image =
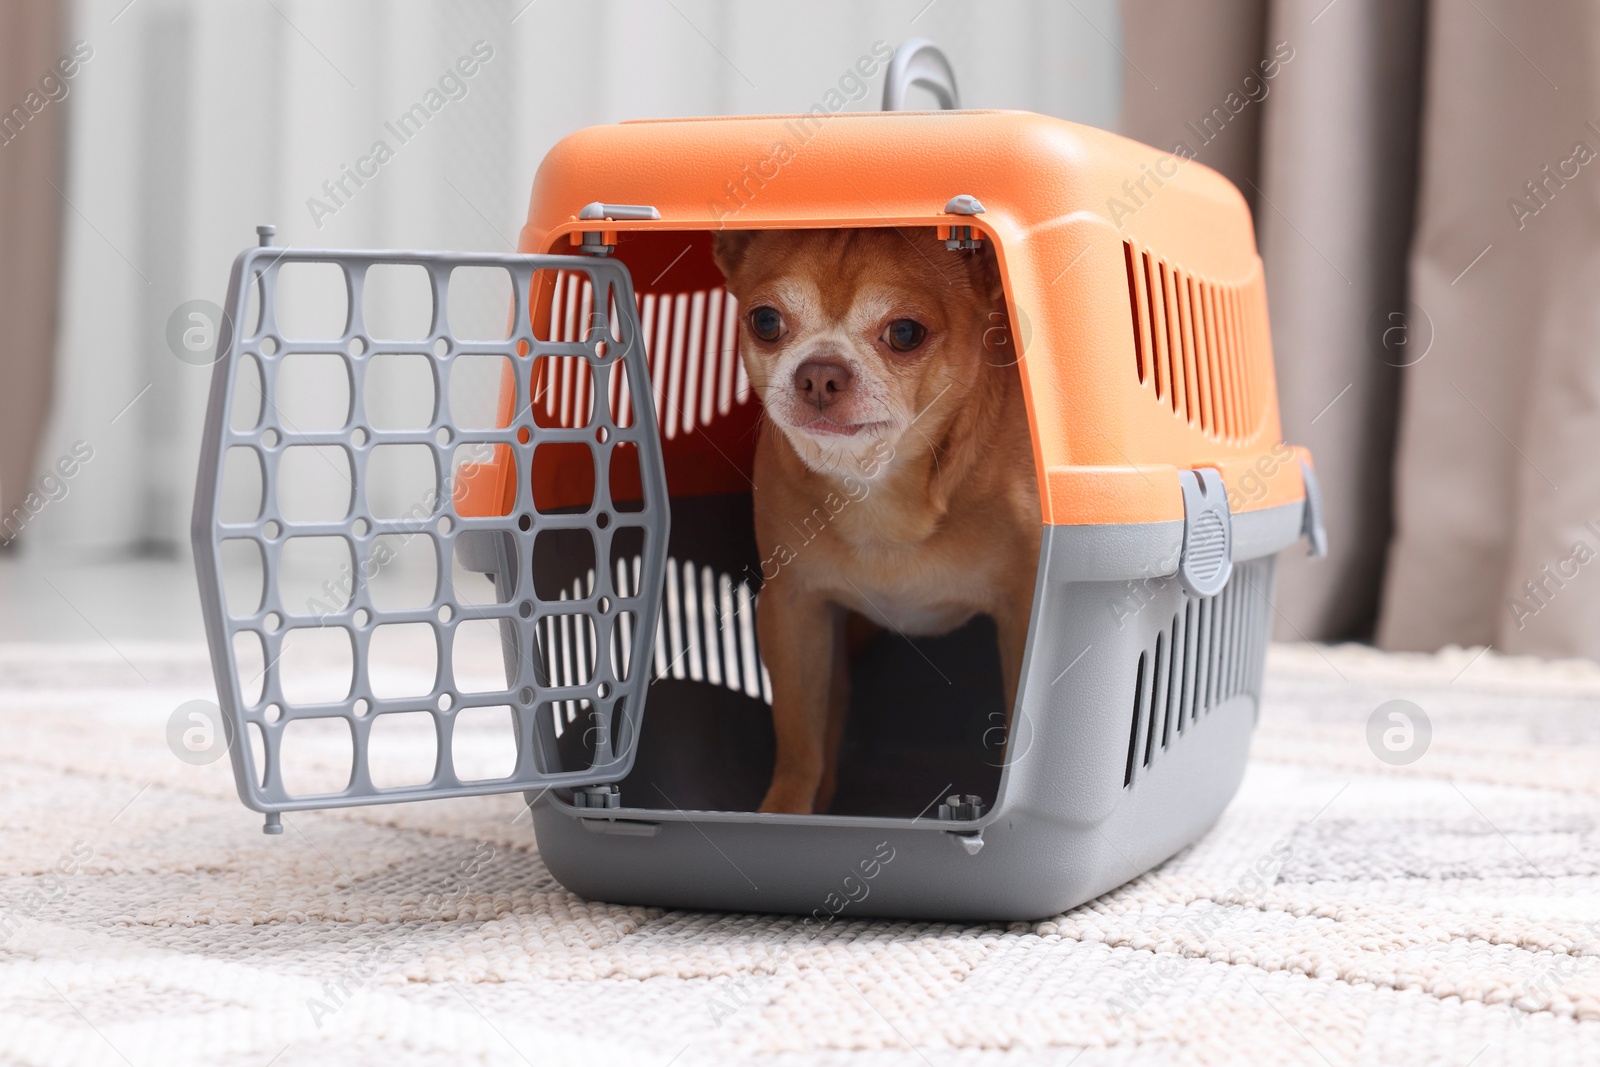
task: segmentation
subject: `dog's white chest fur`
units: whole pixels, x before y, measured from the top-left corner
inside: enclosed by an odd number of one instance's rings
[[[930,583],[929,592],[920,594],[899,590],[852,588],[843,597],[847,605],[878,625],[909,636],[931,636],[947,633],[963,624],[979,611],[975,597],[969,600],[960,596],[961,590],[952,590],[947,587],[932,596],[934,583]]]

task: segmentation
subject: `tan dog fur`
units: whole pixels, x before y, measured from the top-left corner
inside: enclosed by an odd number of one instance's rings
[[[848,700],[848,660],[878,625],[912,636],[949,632],[980,612],[997,621],[1008,716],[1014,702],[1029,620],[1042,524],[1033,454],[998,271],[991,251],[949,251],[930,228],[725,232],[716,238],[715,257],[740,305],[742,359],[766,412],[754,462],[755,530],[766,577],[757,612],[758,636],[771,677],[777,750],[774,776],[760,811],[798,813],[828,810]],[[889,345],[890,325],[907,318],[925,327],[926,336],[911,353],[898,352]],[[762,307],[778,311],[783,332],[770,343],[755,335],[752,317]],[[854,425],[855,433],[825,432]]]

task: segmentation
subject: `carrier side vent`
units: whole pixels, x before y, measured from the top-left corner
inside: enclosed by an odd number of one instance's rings
[[[670,439],[692,433],[751,400],[753,392],[738,353],[738,301],[719,287],[691,292],[667,293],[646,292],[638,296],[641,332],[650,364],[656,410],[663,437]],[[583,362],[574,356],[545,360],[549,364],[535,399],[546,408],[546,424],[567,427],[585,425],[592,398],[590,376],[564,364]],[[552,288],[550,308],[551,340],[566,342],[583,340],[594,301],[588,278],[576,272],[564,272]],[[608,399],[621,427],[633,425],[632,400],[620,375],[615,375]]]
[[[1183,606],[1156,635],[1151,646],[1140,653],[1136,667],[1124,785],[1129,788],[1166,751],[1176,744],[1212,709],[1243,693],[1258,694],[1270,628],[1271,607],[1266,598],[1270,592],[1272,560],[1266,559],[1237,565],[1231,580],[1217,595],[1203,599],[1185,598]]]
[[[768,672],[760,657],[755,625],[757,594],[749,582],[712,567],[669,557],[661,620],[656,636],[654,677],[696,681],[719,685],[771,704],[771,686]]]
[[[1215,441],[1241,441],[1253,437],[1261,420],[1266,389],[1257,379],[1268,358],[1262,282],[1258,279],[1245,286],[1221,284],[1187,271],[1125,240],[1124,255],[1130,302],[1136,377],[1141,386],[1148,387],[1158,402]]]
[[[695,562],[668,557],[661,617],[654,639],[652,680],[670,678],[719,685],[771,705],[771,679],[760,657],[755,625],[757,594],[750,583],[735,576]],[[574,624],[574,616],[548,616],[539,625],[539,651],[554,686],[587,684],[594,660],[589,644],[595,639],[586,628]],[[622,615],[613,631],[611,653],[613,664],[628,664],[637,633],[632,615]],[[559,737],[570,724],[588,716],[588,701],[565,699],[551,704],[555,733]],[[640,559],[616,561],[616,587],[619,597],[633,596],[640,576]],[[595,586],[592,571],[559,595],[560,600],[581,599]]]

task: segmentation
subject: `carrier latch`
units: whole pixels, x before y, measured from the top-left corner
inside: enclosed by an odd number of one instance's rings
[[[578,216],[579,220],[611,220],[628,221],[659,220],[661,216],[655,207],[647,205],[620,205],[591,202],[580,210]],[[616,231],[584,231],[573,235],[573,243],[577,245],[580,252],[598,256],[607,256],[614,251],[616,240]]]
[[[1203,598],[1214,596],[1223,589],[1230,577],[1233,565],[1231,518],[1226,491],[1220,472],[1212,468],[1179,471],[1185,514],[1182,550],[1177,577],[1190,597]]]
[[[1301,533],[1309,542],[1308,555],[1313,558],[1325,558],[1328,552],[1327,535],[1324,523],[1320,488],[1314,469],[1303,458],[1300,462],[1305,494]]]
[[[973,249],[980,247],[983,237],[982,232],[969,225],[967,226],[939,226],[937,235],[945,244],[948,250]],[[950,199],[943,209],[946,214],[969,216],[985,213],[985,208],[977,198],[968,194],[961,194]]]

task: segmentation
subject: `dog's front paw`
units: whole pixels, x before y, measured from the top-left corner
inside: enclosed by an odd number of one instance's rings
[[[758,810],[762,813],[812,814],[816,787],[815,783],[775,780],[770,787]]]

